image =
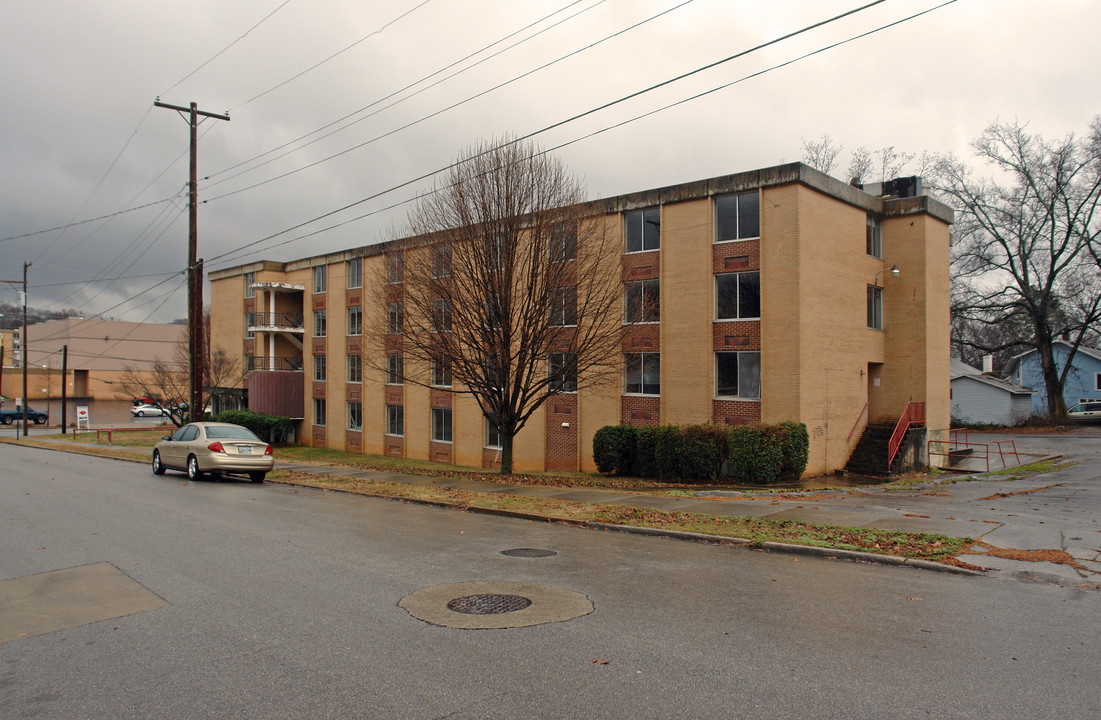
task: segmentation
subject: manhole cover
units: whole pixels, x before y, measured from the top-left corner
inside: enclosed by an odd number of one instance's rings
[[[531,605],[531,600],[522,596],[502,594],[480,594],[456,598],[447,603],[447,608],[455,612],[473,615],[489,615],[513,612],[527,608]]]
[[[502,555],[513,557],[526,557],[531,558],[544,557],[548,557],[556,555],[556,551],[536,548],[516,548],[502,551],[501,552]]]

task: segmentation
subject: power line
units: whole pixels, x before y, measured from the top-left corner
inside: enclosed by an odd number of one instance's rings
[[[513,139],[484,151],[483,155],[531,138],[627,101],[731,61],[737,59],[881,4],[887,0],[873,0],[868,3],[801,28],[737,53],[608,102]],[[244,245],[236,249],[210,258],[207,262],[213,262],[299,229],[415,183],[423,181],[458,166],[458,162],[453,162],[443,167],[403,182],[308,220]],[[325,229],[332,229],[352,221],[347,221]],[[369,213],[352,220],[360,219],[374,213]],[[316,234],[311,233],[299,239]]]
[[[258,22],[251,27],[243,34],[217,53],[196,68],[160,94],[165,95],[216,59],[246,37],[250,33],[288,4],[292,0],[285,0],[281,4]]]
[[[62,225],[51,228],[34,231],[12,236],[0,238],[0,242],[3,242],[25,238],[60,230],[64,230],[73,226],[86,224],[112,218],[118,216],[156,205],[171,202],[179,194],[131,208],[125,209],[105,215],[80,221],[75,221]]]
[[[358,109],[307,133],[250,158],[206,176],[203,180],[209,180],[285,148],[357,115],[460,64],[578,4],[584,0],[574,0],[565,6],[546,15],[461,58]],[[463,72],[467,71],[500,54],[495,53],[443,79],[450,79]],[[523,39],[505,50],[511,49],[564,22],[560,21]],[[569,20],[602,4],[606,0],[599,0],[592,5],[566,19]],[[439,83],[435,83],[403,98],[399,102],[405,101]],[[328,133],[291,151],[296,151],[334,133]],[[334,131],[339,132],[366,118],[361,118]],[[210,185],[216,185],[240,175],[239,173]],[[286,156],[289,152],[280,155],[272,160]],[[253,171],[267,162],[249,169]],[[381,109],[392,108],[395,103]]]
[[[695,0],[684,0],[674,6],[598,40],[480,92],[346,149],[308,164],[260,182],[210,198],[204,202],[214,201],[256,188],[344,155],[431,119],[532,75],[562,61],[579,54],[674,11]],[[409,98],[404,98],[388,105],[354,122],[360,122]],[[407,97],[412,97],[458,74],[458,72],[414,93]],[[216,185],[250,171],[251,169],[211,184]],[[514,45],[495,53],[492,57],[511,49]],[[575,15],[556,23],[553,27],[577,16]],[[318,138],[302,147],[322,139]],[[270,161],[251,168],[255,169]]]
[[[356,46],[373,36],[381,33],[394,24],[398,22],[433,0],[423,0],[421,3],[410,9],[342,49],[289,78],[237,105],[229,109],[233,111],[277,89],[299,78]]]

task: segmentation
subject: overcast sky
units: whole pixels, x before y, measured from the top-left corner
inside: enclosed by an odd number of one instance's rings
[[[231,121],[206,120],[199,128],[199,253],[211,270],[263,259],[287,260],[376,242],[400,233],[408,205],[387,209],[433,186],[429,178],[361,202],[447,165],[462,148],[485,138],[532,133],[602,105],[861,6],[860,0],[190,0],[186,3],[140,0],[5,2],[0,65],[0,280],[21,279],[23,261],[30,261],[30,305],[41,308],[72,308],[125,320],[163,322],[185,316],[187,125],[175,111],[153,107],[154,100],[231,115]],[[584,181],[591,198],[604,197],[800,160],[803,143],[827,133],[848,151],[860,147],[970,154],[968,143],[992,121],[1018,118],[1046,136],[1082,133],[1097,112],[1099,1],[960,0],[890,28],[771,70],[817,50],[937,7],[937,0],[888,1],[535,136],[546,148],[572,142],[557,153]],[[731,83],[728,87],[637,120],[630,119]],[[0,284],[0,301],[17,302],[15,287]],[[132,209],[104,221],[83,221]]]

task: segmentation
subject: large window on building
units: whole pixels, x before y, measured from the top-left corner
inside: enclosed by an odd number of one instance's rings
[[[648,208],[628,211],[624,213],[626,252],[639,252],[660,249],[660,207],[656,206]]]
[[[870,213],[866,217],[866,251],[867,255],[877,258],[882,258],[882,231],[880,218]]]
[[[485,418],[485,447],[492,449],[500,449],[503,447],[502,442],[502,433],[489,418]]]
[[[386,380],[387,384],[402,384],[404,376],[403,363],[403,358],[402,354],[392,354],[386,355]]]
[[[404,410],[402,405],[387,404],[386,407],[386,434],[391,435],[402,436],[404,432]]]
[[[758,238],[760,234],[759,207],[759,193],[755,190],[747,192],[715,197],[716,243]]]
[[[347,355],[347,383],[358,383],[362,382],[362,356],[358,353],[351,353]]]
[[[551,390],[555,392],[567,392],[572,393],[577,391],[577,357],[575,353],[551,353],[548,357],[548,369]]]
[[[326,337],[327,329],[326,309],[313,310],[314,327],[313,330],[313,335],[316,337]]]
[[[255,297],[255,288],[252,286],[255,282],[255,272],[250,272],[245,274],[245,297],[250,298]]]
[[[716,299],[716,317],[718,320],[760,318],[760,286],[759,271],[731,273],[715,275]]]
[[[451,276],[453,256],[452,249],[449,245],[440,244],[432,246],[432,274],[434,278],[443,278]]]
[[[658,279],[625,283],[624,295],[624,315],[626,323],[635,323],[656,322],[660,321],[660,284]]]
[[[760,398],[760,352],[716,352],[716,396],[721,397],[735,397],[755,400]]]
[[[387,307],[387,333],[392,334],[401,334],[403,331],[403,304],[399,302],[397,303],[390,303]]]
[[[432,332],[450,332],[452,328],[452,315],[450,301],[445,298],[438,298],[433,301],[432,314]]]
[[[875,329],[879,330],[883,329],[883,313],[882,288],[872,285],[867,285],[867,327],[871,329]]]
[[[548,245],[548,254],[550,262],[564,262],[577,259],[577,227],[575,223],[568,222],[556,224],[551,233]]]
[[[362,306],[351,306],[347,308],[347,334],[350,336],[358,336],[362,334]]]
[[[549,301],[550,305],[549,312],[549,325],[554,326],[573,326],[577,324],[577,290],[575,286],[552,289]]]
[[[313,377],[315,381],[322,382],[326,381],[326,355],[322,354],[313,354],[313,368],[314,372]]]
[[[386,255],[386,277],[388,283],[400,283],[403,281],[404,267],[404,254],[399,252]]]
[[[325,293],[327,286],[327,267],[323,265],[313,267],[313,293]]]
[[[319,426],[326,426],[326,400],[323,398],[313,398],[313,424]]]
[[[362,403],[359,401],[349,401],[347,404],[347,430],[360,431],[362,428]]]
[[[432,375],[431,381],[432,386],[441,387],[452,387],[452,381],[450,359],[444,356],[437,356],[432,359],[431,367]]]
[[[452,410],[449,408],[433,408],[431,411],[431,440],[438,442],[452,442]]]
[[[362,288],[362,260],[359,258],[347,261],[347,289]]]
[[[660,394],[660,353],[626,353],[625,358],[625,394],[637,394],[656,395]]]

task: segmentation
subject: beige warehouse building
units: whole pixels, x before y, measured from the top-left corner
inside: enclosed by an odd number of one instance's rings
[[[62,392],[63,348],[68,348],[66,384],[65,393],[67,397],[94,400],[131,399],[119,389],[126,368],[133,368],[139,376],[150,371],[155,361],[175,362],[180,342],[186,342],[186,327],[181,325],[127,322],[102,319],[70,317],[60,320],[37,323],[28,326],[26,348],[28,372],[28,401],[32,406],[40,400],[61,398]],[[14,364],[10,348],[6,348],[2,381],[4,397],[15,398],[22,396],[22,358],[18,355]]]
[[[637,425],[800,421],[810,433],[810,475],[844,468],[868,421],[897,420],[912,402],[922,407],[928,439],[943,439],[949,424],[949,234],[952,210],[920,192],[920,179],[902,179],[865,191],[796,163],[625,195],[593,203],[598,221],[620,236],[619,270],[624,290],[624,334],[619,387],[559,394],[546,403],[515,439],[515,470],[593,470],[592,437],[601,426],[621,423]],[[338,449],[494,468],[500,452],[477,403],[469,396],[391,379],[373,363],[356,361],[386,329],[369,307],[377,293],[369,286],[389,257],[414,244],[407,239],[287,262],[262,261],[211,273],[212,343],[239,354],[249,367],[248,400],[251,409],[297,418],[301,442]],[[437,427],[445,416],[450,426],[444,438]]]

